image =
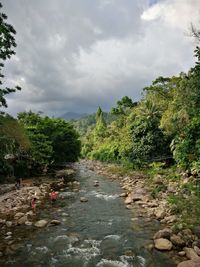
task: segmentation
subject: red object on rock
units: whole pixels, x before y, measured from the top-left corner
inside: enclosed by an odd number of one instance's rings
[[[55,201],[57,198],[57,193],[54,191],[52,191],[50,196],[52,201]]]

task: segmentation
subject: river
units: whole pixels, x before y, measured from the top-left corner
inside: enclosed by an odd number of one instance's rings
[[[13,267],[49,267],[149,267],[174,267],[176,266],[170,258],[169,254],[162,253],[155,250],[150,251],[146,248],[152,241],[152,236],[159,227],[158,222],[147,222],[141,217],[137,217],[133,210],[126,209],[122,198],[118,197],[122,192],[118,181],[112,181],[111,179],[98,175],[83,164],[77,164],[77,173],[75,179],[80,182],[80,192],[73,192],[68,188],[59,193],[59,198],[53,206],[48,199],[43,205],[41,209],[37,211],[37,216],[41,219],[56,219],[60,221],[60,225],[31,230],[31,226],[20,226],[22,231],[28,233],[20,240],[21,246],[16,253],[0,260],[0,266]],[[80,197],[88,198],[88,202],[81,202]],[[94,180],[99,181],[99,186],[94,187]]]

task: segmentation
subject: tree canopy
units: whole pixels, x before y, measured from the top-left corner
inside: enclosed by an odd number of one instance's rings
[[[16,91],[22,89],[18,86],[14,87],[16,88],[3,87],[3,80],[4,76],[3,71],[4,65],[4,61],[11,58],[11,56],[15,54],[14,48],[16,47],[15,36],[16,32],[13,26],[7,23],[7,15],[0,11],[0,107],[5,106],[3,107],[7,107],[7,103],[5,97],[8,94]],[[2,5],[0,2],[0,10],[2,9]]]

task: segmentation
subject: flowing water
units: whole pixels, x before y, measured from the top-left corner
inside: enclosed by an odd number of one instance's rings
[[[61,221],[60,225],[43,228],[32,231],[30,226],[26,226],[23,230],[30,233],[26,238],[21,240],[22,247],[16,253],[0,261],[0,266],[15,267],[22,266],[29,267],[39,267],[43,266],[60,267],[175,267],[175,265],[167,254],[154,251],[150,251],[145,248],[148,244],[152,242],[152,237],[158,227],[156,222],[147,223],[141,218],[137,218],[133,221],[134,214],[132,210],[127,210],[124,205],[123,199],[119,197],[121,190],[118,182],[98,175],[94,172],[88,169],[85,164],[80,164],[75,179],[80,182],[80,192],[72,192],[68,188],[59,194],[59,198],[53,206],[48,199],[43,207],[39,212],[37,210],[39,219],[56,219]],[[89,202],[80,203],[80,197],[86,197]],[[99,180],[99,186],[94,188],[94,180]]]

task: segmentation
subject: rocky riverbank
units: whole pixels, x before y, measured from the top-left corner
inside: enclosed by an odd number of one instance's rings
[[[24,186],[17,190],[13,184],[7,185],[1,187],[0,204],[0,256],[14,254],[16,250],[18,250],[20,246],[21,237],[22,235],[22,239],[26,237],[27,232],[31,232],[39,228],[44,227],[48,225],[57,225],[61,222],[55,219],[49,222],[46,218],[41,218],[38,214],[38,210],[40,210],[44,202],[49,201],[49,194],[52,187],[56,189],[62,191],[63,186],[67,186],[67,182],[64,181],[64,178],[68,177],[74,174],[74,170],[70,169],[59,171],[56,175],[56,180],[51,180],[47,177],[47,182],[44,182],[39,185],[31,186]],[[31,200],[36,197],[36,210],[33,210],[31,206]],[[29,179],[27,185],[33,183],[33,181]],[[72,184],[69,182],[69,186]]]
[[[137,212],[137,216],[143,217],[147,221],[155,220],[159,221],[161,230],[156,233],[152,238],[152,244],[149,245],[149,249],[156,249],[160,251],[173,251],[175,256],[174,259],[178,267],[200,267],[200,227],[196,227],[193,229],[185,228],[181,223],[177,225],[178,219],[178,215],[174,213],[170,206],[168,205],[167,198],[169,194],[175,194],[179,189],[177,182],[171,182],[165,185],[166,189],[164,193],[159,194],[158,198],[153,198],[147,186],[145,176],[140,173],[135,173],[132,175],[113,174],[108,165],[105,165],[99,162],[87,162],[89,168],[98,172],[98,174],[104,175],[113,179],[119,179],[121,187],[124,191],[121,195],[124,199],[124,204],[127,209],[133,209]],[[161,181],[157,181],[158,184]]]

